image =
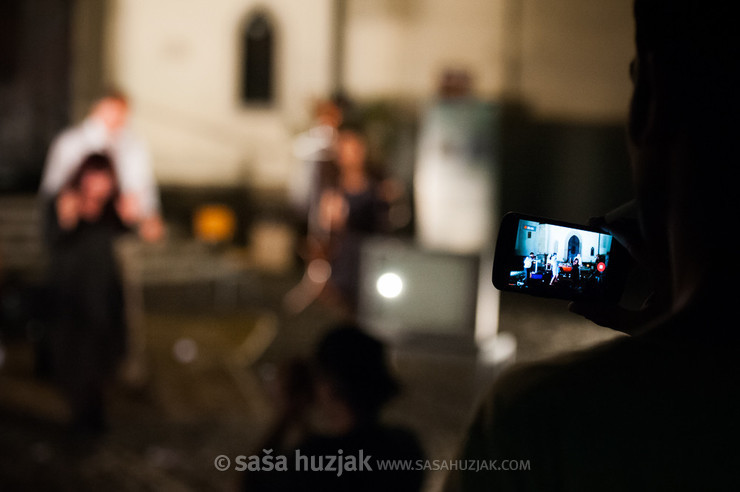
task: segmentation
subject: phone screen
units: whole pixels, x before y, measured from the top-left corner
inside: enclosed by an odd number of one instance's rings
[[[623,255],[621,249],[611,235],[586,227],[553,220],[517,214],[508,214],[504,218],[498,240],[493,275],[493,283],[500,290],[516,291],[541,296],[568,299],[595,299],[613,297],[622,277],[621,272],[616,272]]]

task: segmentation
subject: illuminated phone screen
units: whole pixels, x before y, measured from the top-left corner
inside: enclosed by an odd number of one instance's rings
[[[542,296],[569,299],[604,297],[613,276],[611,272],[614,255],[613,247],[616,243],[611,235],[583,227],[530,217],[508,216],[503,222],[497,247],[493,276],[494,285],[501,290],[517,291]]]

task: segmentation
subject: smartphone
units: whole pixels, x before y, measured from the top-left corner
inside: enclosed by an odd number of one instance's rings
[[[537,296],[573,300],[588,300],[619,301],[623,290],[628,270],[629,257],[626,251],[611,235],[597,229],[553,219],[517,213],[507,213],[502,220],[496,245],[492,278],[494,286],[499,290],[519,292]]]

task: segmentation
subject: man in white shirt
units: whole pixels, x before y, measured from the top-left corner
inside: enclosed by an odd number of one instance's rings
[[[535,256],[533,252],[530,252],[530,254],[524,258],[525,282],[529,282],[531,278],[532,274],[536,272],[537,265],[537,261]]]
[[[164,232],[160,211],[158,188],[151,168],[149,152],[144,142],[135,135],[127,126],[129,107],[127,99],[120,93],[110,93],[96,102],[88,116],[79,124],[64,131],[53,141],[49,151],[40,187],[41,196],[47,199],[52,199],[61,191],[85,157],[91,153],[100,152],[108,154],[112,159],[115,166],[122,193],[122,207],[121,212],[127,222],[138,225],[139,236],[148,241],[155,241],[161,238]]]

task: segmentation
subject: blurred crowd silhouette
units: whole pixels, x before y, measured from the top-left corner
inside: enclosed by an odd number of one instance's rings
[[[321,340],[310,358],[291,360],[282,365],[277,383],[276,416],[272,429],[253,455],[268,453],[289,457],[286,473],[260,472],[247,472],[243,490],[253,491],[378,490],[418,491],[423,485],[423,470],[379,470],[376,461],[391,460],[417,463],[425,457],[418,437],[409,429],[385,424],[382,419],[382,408],[401,391],[399,382],[387,364],[384,345],[353,324],[344,324],[331,327]],[[334,463],[334,469],[322,469],[331,457],[347,460],[368,458],[366,468],[355,462],[350,470],[342,474],[341,463]],[[295,458],[300,455],[308,457],[303,464]]]

